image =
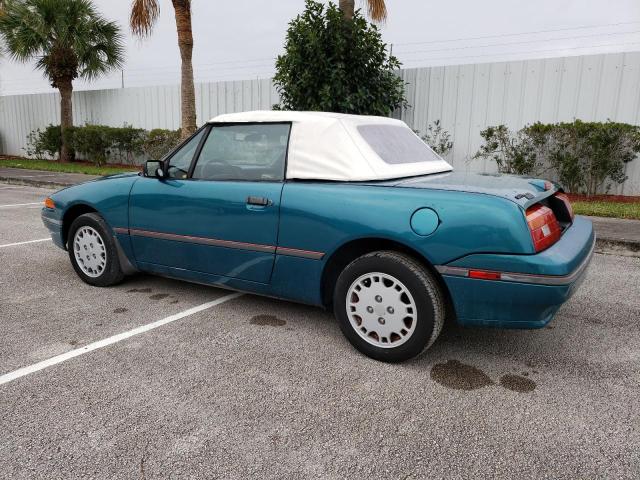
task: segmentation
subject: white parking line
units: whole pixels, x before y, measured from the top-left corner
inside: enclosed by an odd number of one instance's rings
[[[7,383],[27,375],[87,353],[116,343],[151,330],[226,302],[239,297],[244,294],[240,293],[233,293],[170,316],[152,323],[91,343],[85,346],[65,353],[40,362],[8,373],[0,376],[0,385]]]
[[[12,204],[0,205],[0,208],[6,208],[22,206],[39,205],[43,205],[43,203],[41,202],[32,202],[32,203]]]
[[[29,241],[19,242],[0,245],[0,249],[1,248],[16,246],[27,244],[42,242],[47,241],[51,241],[51,238],[45,238],[43,239],[31,240]]]

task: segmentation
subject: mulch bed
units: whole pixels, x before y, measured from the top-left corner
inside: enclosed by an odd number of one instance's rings
[[[594,195],[590,196],[577,194],[567,194],[572,202],[579,201],[584,201],[588,202],[593,201],[609,202],[622,203],[640,203],[640,196],[613,195]]]

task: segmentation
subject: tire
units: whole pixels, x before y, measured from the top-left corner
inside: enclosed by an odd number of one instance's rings
[[[417,356],[431,346],[441,332],[446,314],[444,295],[437,280],[420,263],[408,256],[394,251],[379,251],[361,256],[352,262],[342,271],[335,285],[333,301],[334,313],[344,334],[353,346],[367,356],[385,362],[401,362]]]
[[[114,285],[120,282],[125,277],[119,262],[116,245],[110,229],[102,217],[96,213],[88,213],[80,216],[75,219],[70,227],[67,246],[70,259],[74,269],[80,278],[85,282],[94,286],[104,287]]]

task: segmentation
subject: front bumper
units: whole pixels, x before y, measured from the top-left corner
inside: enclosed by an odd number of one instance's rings
[[[41,216],[43,223],[50,233],[53,243],[60,248],[67,249],[64,243],[62,225],[62,220],[57,218],[56,219],[55,210],[49,209],[45,207],[41,212]]]
[[[569,299],[583,281],[595,247],[595,236],[591,222],[578,216],[572,225],[558,242],[548,249],[536,255],[497,255],[485,254],[469,256],[447,265],[437,267],[449,289],[459,323],[465,325],[494,326],[504,328],[540,328],[549,323],[561,305]],[[469,269],[477,269],[501,272],[501,280],[482,280],[467,277]]]

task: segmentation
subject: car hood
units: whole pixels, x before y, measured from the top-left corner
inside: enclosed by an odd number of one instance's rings
[[[502,197],[517,203],[525,208],[556,192],[559,188],[553,183],[540,179],[511,175],[462,172],[453,171],[441,174],[423,176],[401,179],[385,183],[390,186],[408,188],[446,190],[485,194]]]
[[[68,186],[56,191],[56,193],[64,191],[71,189],[80,185],[90,184],[92,183],[101,182],[118,179],[130,177],[135,177],[139,175],[139,172],[130,172],[126,173],[121,173],[104,176],[99,177],[88,180],[83,182]]]
[[[116,179],[129,177],[138,176],[140,173],[136,171],[132,172],[130,172],[114,174],[109,175],[100,177],[90,181],[103,181],[112,179]]]

